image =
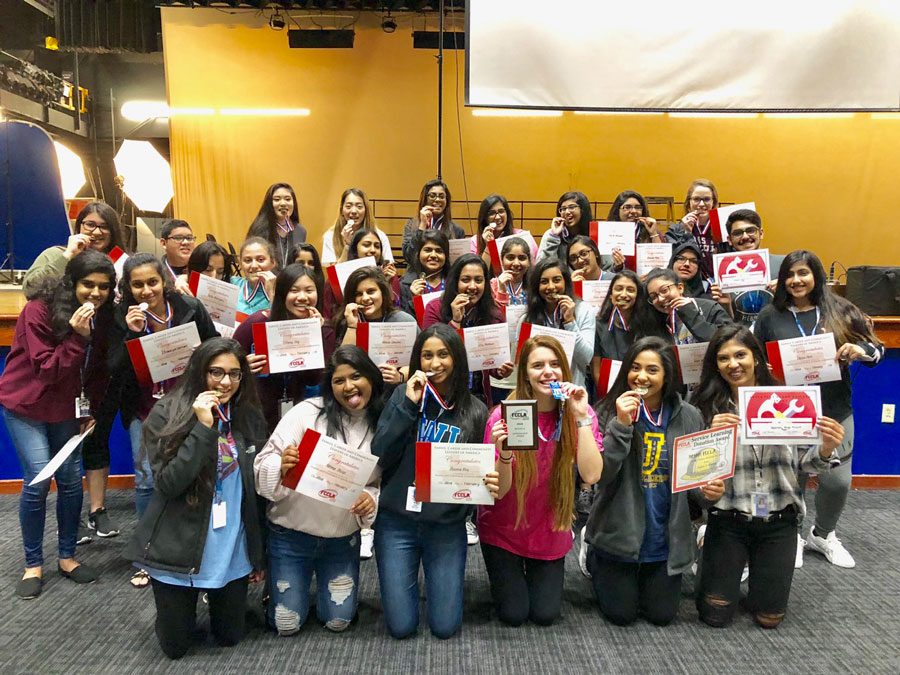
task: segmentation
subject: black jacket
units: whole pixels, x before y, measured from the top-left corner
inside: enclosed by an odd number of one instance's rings
[[[140,565],[183,574],[197,574],[202,561],[214,496],[212,489],[199,493],[199,503],[193,506],[186,501],[192,485],[203,469],[209,466],[214,473],[217,459],[219,434],[216,428],[208,428],[198,421],[181,445],[177,453],[168,463],[164,463],[157,443],[152,442],[169,419],[172,399],[167,397],[157,403],[144,423],[142,445],[142,452],[148,452],[154,478],[154,492],[147,509],[126,548],[124,557]],[[249,559],[255,570],[264,569],[264,551],[261,519],[265,511],[255,490],[253,466],[256,451],[266,443],[265,422],[261,414],[254,418],[252,438],[245,438],[240,432],[232,431],[239,452],[238,459],[242,483],[242,519],[246,536]]]

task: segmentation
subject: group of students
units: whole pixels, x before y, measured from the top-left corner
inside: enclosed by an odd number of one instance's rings
[[[607,220],[634,222],[637,242],[674,242],[671,264],[639,279],[619,251],[603,256],[590,236],[591,202],[580,192],[565,192],[539,245],[515,224],[506,198],[493,194],[483,200],[469,251],[451,262],[449,241],[466,235],[452,219],[450,189],[434,179],[421,190],[418,213],[404,227],[402,249],[408,270],[400,277],[385,234],[375,226],[362,190],[345,190],[337,219],[318,249],[307,242],[294,189],[282,182],[270,187],[235,261],[215,240],[199,244],[186,221],[170,220],[160,232],[164,256],[131,254],[118,277],[107,253],[121,243],[116,212],[99,201],[83,208],[67,245],[42,252],[25,277],[27,298],[0,383],[0,407],[25,475],[19,509],[26,567],[16,594],[33,599],[42,592],[43,537],[49,481],[29,483],[70,437],[94,423],[94,432],[56,471],[59,573],[79,583],[94,582],[98,573],[74,559],[82,506],[81,461],[90,493],[89,528],[100,537],[119,534],[104,506],[111,424],[119,412],[132,443],[138,523],[125,552],[135,566],[132,586],[153,586],[159,643],[168,657],[183,656],[193,643],[198,594],[208,596],[213,637],[221,644],[236,644],[243,634],[248,582],[266,582],[268,624],[281,635],[295,635],[308,620],[313,599],[317,619],[332,631],[344,631],[356,615],[362,542],[372,538],[387,632],[398,639],[417,633],[419,622],[418,571],[424,570],[427,622],[435,637],[452,637],[462,624],[468,521],[475,520],[497,614],[506,624],[550,624],[561,615],[565,557],[575,541],[603,616],[625,626],[640,617],[663,626],[676,617],[683,574],[700,558],[697,606],[701,621],[725,626],[737,610],[743,568],[749,563],[750,589],[746,605],[761,627],[776,627],[785,615],[793,571],[802,561],[806,475],[819,473],[815,520],[804,543],[844,568],[855,564],[834,533],[849,490],[853,437],[849,363],[876,364],[884,352],[866,316],[828,288],[822,263],[811,251],[793,251],[779,262],[769,289],[749,298],[722,293],[712,282],[709,212],[719,204],[713,183],[699,179],[688,188],[683,219],[662,233],[639,192],[618,194]],[[670,490],[670,460],[675,437],[736,422],[738,388],[776,384],[767,364],[764,342],[816,334],[833,333],[843,380],[822,384],[821,446],[739,444],[734,477],[685,493]],[[308,429],[377,456],[377,469],[350,510],[318,502],[282,484],[300,460],[298,445]],[[483,477],[495,504],[477,507],[416,501],[416,442],[493,443],[496,466]],[[266,356],[255,352],[252,326],[258,323],[313,318],[320,320],[325,370],[266,375]],[[486,371],[470,372],[460,329],[506,322],[516,304],[518,321],[574,333],[571,360],[558,339],[543,333],[527,340],[515,360]],[[150,385],[137,376],[125,346],[126,340],[194,322],[201,340],[178,379]],[[375,362],[355,344],[359,322],[416,322],[416,297],[441,291],[424,309],[408,366]],[[241,322],[231,338],[221,337],[203,304],[192,296],[187,279],[191,271],[240,285]],[[537,401],[538,450],[510,452],[499,402],[506,398]],[[730,248],[758,249],[763,232],[758,213],[742,210],[729,217]],[[699,385],[684,387],[673,346],[689,342],[708,342]],[[339,302],[326,282],[323,266],[367,256],[377,261],[350,274]],[[578,298],[572,282],[610,279],[609,293],[599,310]],[[620,373],[605,394],[596,383],[602,359],[621,360]],[[503,238],[496,274],[488,242]],[[764,516],[752,504],[766,495]]]

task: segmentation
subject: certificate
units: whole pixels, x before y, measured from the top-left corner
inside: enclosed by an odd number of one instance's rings
[[[636,253],[635,272],[640,277],[644,276],[654,269],[666,269],[672,256],[673,245],[670,243],[640,243],[636,245]]]
[[[449,263],[451,265],[461,256],[471,252],[471,241],[467,237],[462,239],[453,239],[449,240]]]
[[[324,353],[321,324],[318,318],[310,318],[281,321],[256,322],[252,327],[255,354],[267,356],[267,365],[263,373],[277,373],[324,369]]]
[[[602,221],[591,221],[590,226],[591,238],[597,243],[600,254],[611,255],[614,249],[619,249],[624,256],[635,256],[635,228],[634,223],[628,222]]]
[[[79,434],[72,436],[56,453],[37,475],[28,485],[33,486],[50,478],[54,475],[56,471],[80,445],[85,438],[94,430],[95,424],[91,422],[86,430]]]
[[[112,260],[117,277],[117,279],[122,279],[124,275],[124,265],[127,261],[129,257],[119,246],[114,246],[107,255]]]
[[[416,446],[415,477],[415,499],[420,502],[459,504],[493,504],[494,500],[484,482],[484,476],[495,469],[495,449],[493,444],[459,444],[418,442]]]
[[[822,443],[821,436],[816,425],[822,414],[820,391],[818,385],[809,387],[739,387],[739,412],[741,419],[741,442],[746,443],[772,444],[817,445]]]
[[[769,253],[767,249],[719,254],[713,254],[713,268],[715,280],[722,292],[734,292],[759,289],[765,289],[770,279],[770,270]]]
[[[525,242],[533,256],[533,252],[537,250],[538,246],[530,232],[523,231],[495,239],[487,242],[487,247],[491,260],[492,269],[495,275],[499,275],[502,271],[501,256],[503,247],[506,241],[512,238],[520,238]]]
[[[323,435],[312,429],[306,429],[298,447],[299,461],[282,479],[282,485],[313,499],[344,509],[350,509],[368,483],[379,459],[367,451],[360,450]]]
[[[423,328],[425,311],[428,305],[432,302],[438,300],[444,293],[443,289],[429,293],[413,296],[413,304],[418,325]]]
[[[511,354],[518,342],[518,334],[521,321],[527,311],[527,305],[521,304],[519,305],[507,305],[505,309],[505,315],[506,321],[509,331],[509,339],[511,346]]]
[[[409,364],[413,346],[419,329],[415,322],[383,323],[379,322],[367,322],[358,324],[356,332],[356,345],[365,351],[376,365],[389,365],[398,367]]]
[[[497,369],[503,364],[511,361],[511,354],[508,327],[506,323],[466,328],[461,331],[467,356],[469,372]]]
[[[766,343],[767,352],[769,363],[776,378],[791,386],[812,384],[831,381],[840,381],[842,377],[839,364],[836,357],[836,345],[832,332]]]
[[[519,334],[516,355],[517,360],[524,344],[529,338],[541,335],[546,335],[556,338],[560,343],[564,352],[568,358],[571,366],[574,355],[576,336],[575,332],[523,322]]]
[[[622,365],[622,361],[605,358],[602,357],[598,376],[597,391],[603,396],[609,392],[618,376]]]
[[[216,323],[234,328],[236,323],[236,314],[240,288],[234,284],[195,272],[191,272],[189,279],[189,286],[196,299],[204,305],[213,321]]]
[[[715,209],[710,212],[710,218],[709,223],[713,240],[718,244],[729,240],[726,225],[729,215],[738,210],[747,209],[756,211],[756,207],[755,202],[748,202]]]
[[[692,343],[677,345],[675,353],[681,373],[683,382],[686,385],[696,384],[700,382],[703,363],[704,359],[709,343],[705,342],[702,343]]]
[[[188,323],[127,341],[126,346],[138,380],[145,385],[157,383],[179,376],[185,369],[192,353],[201,342],[196,323],[192,321]]]
[[[343,290],[350,275],[357,270],[366,267],[374,267],[379,268],[375,258],[371,256],[366,257],[360,258],[336,264],[326,269],[326,275],[335,297],[339,302],[343,302]]]
[[[690,434],[675,439],[673,449],[672,492],[676,493],[700,487],[710,481],[730,478],[734,476],[738,429],[737,424]]]
[[[612,279],[601,279],[599,280],[581,280],[573,282],[573,286],[574,294],[582,299],[593,311],[595,316],[599,313],[600,309],[608,294]]]
[[[506,448],[510,450],[538,450],[537,404],[536,400],[507,400],[501,401],[502,419],[507,423],[508,437],[505,443]]]

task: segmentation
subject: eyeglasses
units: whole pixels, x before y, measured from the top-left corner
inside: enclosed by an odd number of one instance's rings
[[[176,235],[174,236],[167,237],[167,240],[173,240],[179,243],[191,243],[195,241],[195,235]]]
[[[639,204],[635,205],[629,204],[625,204],[620,207],[620,210],[628,211],[632,211],[643,212],[643,207]]]
[[[84,220],[81,224],[82,229],[88,232],[93,232],[99,230],[100,232],[107,233],[111,231],[109,226],[105,224],[96,224],[85,221]]]
[[[589,249],[585,249],[577,253],[570,254],[568,258],[570,265],[573,265],[580,261],[588,259],[593,252]]]
[[[739,239],[745,235],[751,236],[755,235],[762,229],[757,226],[750,226],[743,229],[733,229],[730,235],[732,238]]]
[[[706,203],[710,204],[714,201],[712,197],[691,197],[689,202],[699,204]]]
[[[699,263],[698,259],[679,255],[674,257],[673,262],[678,263],[685,263],[697,266]]]
[[[235,369],[227,371],[225,369],[218,367],[210,367],[207,372],[209,377],[215,382],[221,382],[227,374],[232,383],[241,381],[243,374],[242,370],[238,369]]]
[[[661,287],[660,287],[658,292],[649,294],[648,301],[650,304],[654,304],[660,297],[667,297],[673,287],[679,285],[675,283],[670,283],[666,285]]]
[[[569,212],[573,212],[580,209],[579,205],[567,205],[561,206],[558,210],[559,214],[563,214]]]
[[[429,201],[446,201],[446,195],[443,193],[428,193],[425,198]]]
[[[506,209],[495,209],[491,210],[487,213],[488,218],[495,218],[501,215],[506,215]]]

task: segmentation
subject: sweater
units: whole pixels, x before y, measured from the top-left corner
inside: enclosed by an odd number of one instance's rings
[[[22,285],[25,297],[30,298],[35,293],[43,279],[53,276],[62,276],[69,261],[64,254],[66,250],[66,246],[53,246],[42,251],[35,260],[24,276]]]

